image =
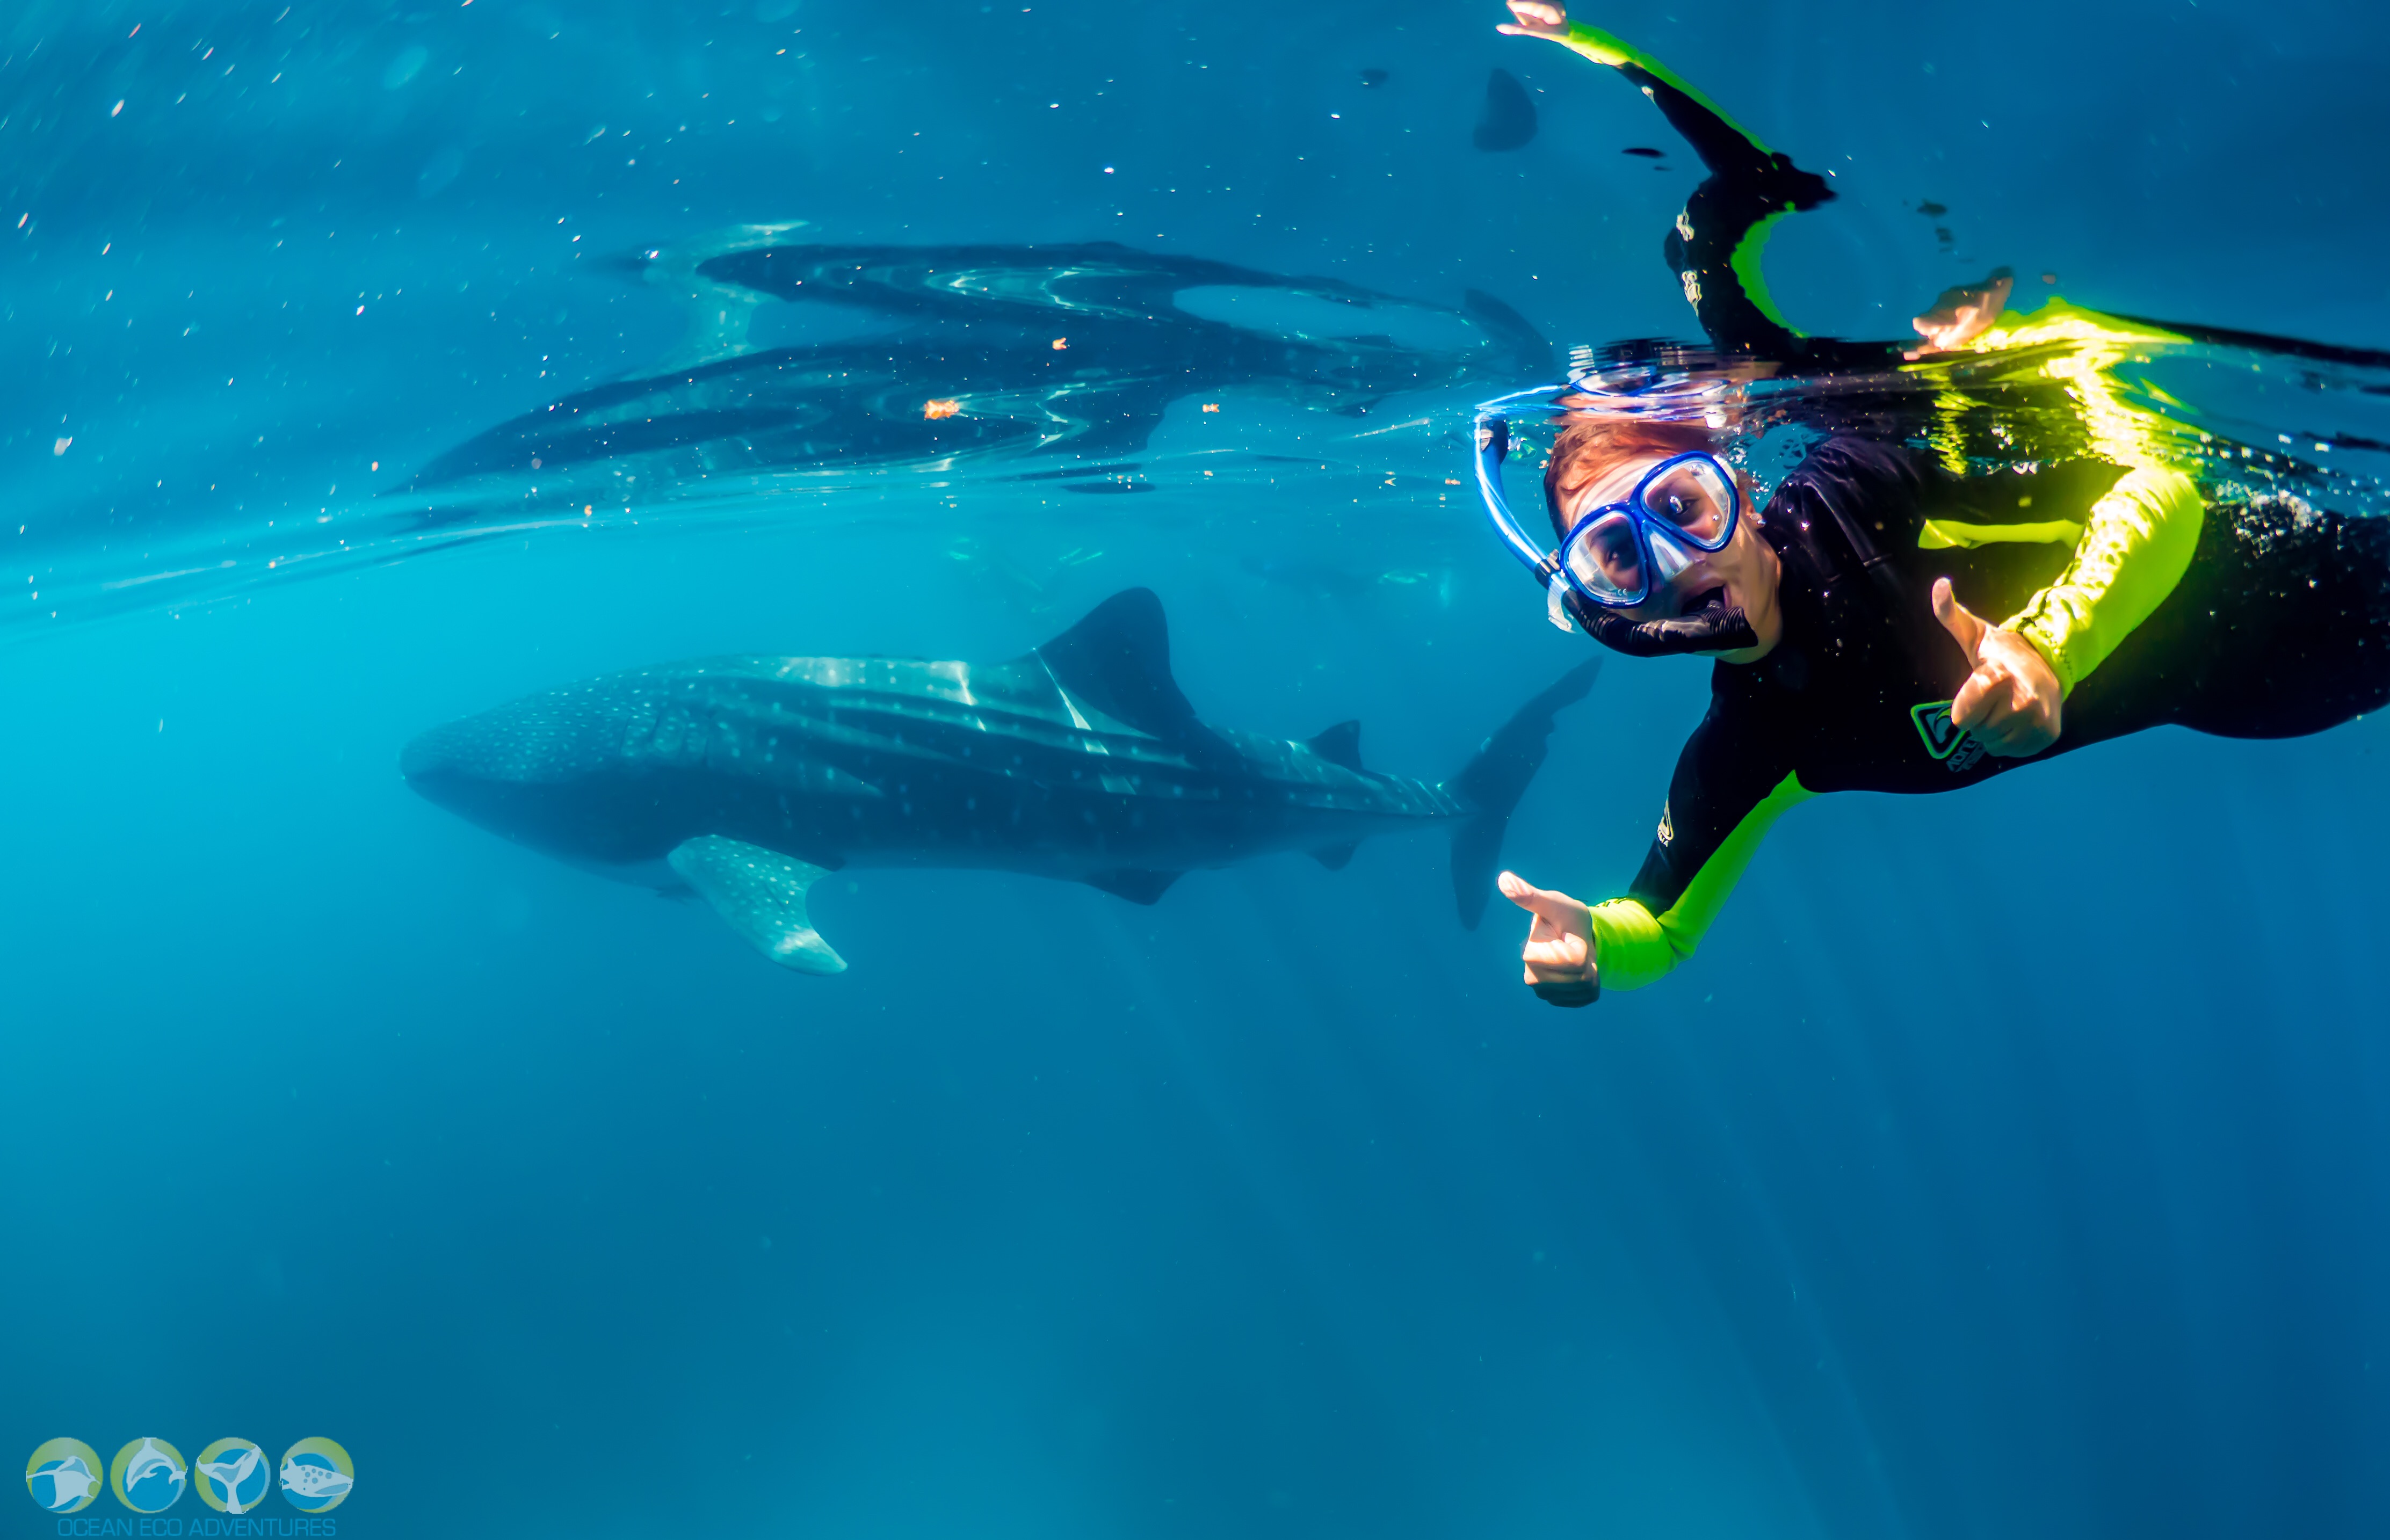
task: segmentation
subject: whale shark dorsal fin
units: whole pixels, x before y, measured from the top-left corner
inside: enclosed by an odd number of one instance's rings
[[[708,835],[684,841],[667,855],[668,866],[737,932],[777,964],[805,973],[834,975],[848,966],[811,925],[807,906],[807,889],[828,870],[801,859],[726,837]]]
[[[1082,879],[1089,885],[1134,903],[1150,905],[1159,901],[1164,892],[1184,873],[1158,871],[1141,868],[1113,868],[1090,874]]]
[[[1160,600],[1150,589],[1126,589],[1101,603],[1078,622],[1034,650],[1056,680],[1071,695],[1132,728],[1171,743],[1214,737],[1201,725],[1171,673],[1167,624]]]
[[[1322,759],[1356,772],[1364,772],[1359,751],[1360,723],[1356,720],[1347,720],[1326,728],[1306,741],[1308,747]]]

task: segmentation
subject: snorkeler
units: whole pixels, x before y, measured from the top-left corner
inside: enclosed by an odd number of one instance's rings
[[[1499,533],[1545,584],[1550,616],[1634,656],[1695,653],[1715,659],[1710,709],[1681,751],[1647,857],[1625,896],[1592,905],[1502,873],[1500,891],[1536,918],[1523,953],[1526,982],[1548,1002],[1572,1007],[1658,979],[1692,953],[1771,825],[1800,801],[1830,791],[1939,792],[1972,786],[2015,764],[2168,723],[2229,738],[2281,738],[2317,733],[2390,702],[2390,521],[2341,516],[2285,496],[2207,502],[2164,443],[2077,376],[2096,455],[1961,478],[1928,454],[1844,433],[1822,439],[1757,509],[1752,483],[1721,457],[1734,426],[1738,379],[1853,367],[1888,369],[1940,349],[1988,349],[2087,337],[2130,344],[2131,328],[2055,300],[2035,317],[2003,316],[2004,279],[1950,293],[1918,325],[1922,349],[1804,338],[1782,321],[1760,281],[1758,251],[1770,222],[1831,198],[1825,182],[1761,146],[1653,59],[1536,0],[1510,0],[1510,34],[1547,37],[1620,71],[1654,101],[1711,171],[1667,237],[1667,256],[1716,350],[1747,365],[1685,377],[1660,391],[1615,390],[1593,369],[1480,408],[1477,481]],[[1543,481],[1558,549],[1548,550],[1511,518],[1499,481],[1512,413],[1533,401],[1561,415]]]

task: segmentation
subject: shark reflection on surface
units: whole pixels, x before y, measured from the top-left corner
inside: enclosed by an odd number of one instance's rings
[[[966,456],[1062,450],[1095,460],[1139,451],[1176,400],[1232,391],[1355,416],[1389,395],[1548,369],[1551,350],[1514,309],[1472,289],[1458,310],[1381,294],[1333,279],[1291,277],[1198,258],[1149,252],[1112,243],[923,246],[785,244],[779,226],[753,228],[684,248],[649,250],[619,264],[627,275],[688,300],[700,320],[700,333],[670,367],[581,391],[493,428],[431,459],[396,491],[420,494],[487,478],[536,478],[559,494],[620,502],[623,474],[636,474],[642,501],[720,474],[945,461]],[[866,311],[884,325],[866,337],[757,350],[745,340],[756,309],[772,302]],[[1197,314],[1180,300],[1196,289],[1224,291],[1243,302],[1234,322]],[[1139,491],[1132,476],[1086,490]]]

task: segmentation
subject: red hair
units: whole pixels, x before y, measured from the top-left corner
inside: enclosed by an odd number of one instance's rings
[[[1558,535],[1564,535],[1572,520],[1571,505],[1624,463],[1715,448],[1714,432],[1702,423],[1615,416],[1585,416],[1570,421],[1556,437],[1545,472],[1546,504]]]

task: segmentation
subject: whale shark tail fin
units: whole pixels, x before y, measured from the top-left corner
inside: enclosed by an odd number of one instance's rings
[[[1600,660],[1594,659],[1577,666],[1524,705],[1483,744],[1475,756],[1443,788],[1466,804],[1470,813],[1452,836],[1451,870],[1460,922],[1466,930],[1475,930],[1492,892],[1507,823],[1521,796],[1543,763],[1557,712],[1585,697],[1600,673]]]
[[[835,975],[848,966],[809,923],[806,892],[828,869],[777,852],[725,837],[708,835],[685,841],[669,853],[667,864],[737,932],[774,962],[801,972]]]

